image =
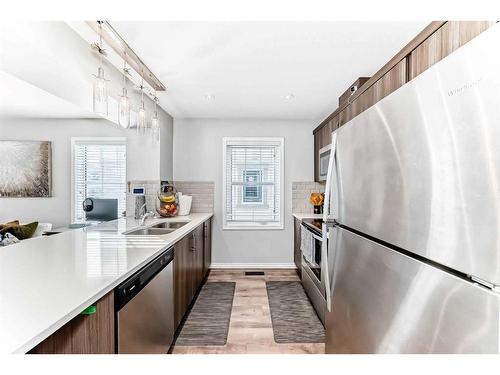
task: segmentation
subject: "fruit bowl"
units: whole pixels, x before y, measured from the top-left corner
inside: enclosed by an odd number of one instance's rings
[[[156,202],[156,210],[159,215],[163,217],[172,217],[177,215],[178,211],[178,207],[177,196],[175,191],[176,190],[172,188],[167,191],[159,191],[157,197],[159,198]]]

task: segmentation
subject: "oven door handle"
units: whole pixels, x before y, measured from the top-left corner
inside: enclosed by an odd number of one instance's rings
[[[323,236],[319,236],[317,233],[310,229],[307,225],[302,222],[301,221],[301,226],[302,226],[312,235],[315,240],[323,241]]]

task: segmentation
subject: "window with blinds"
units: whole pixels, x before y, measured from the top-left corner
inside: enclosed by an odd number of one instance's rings
[[[85,221],[85,213],[82,207],[82,203],[85,198],[90,197],[102,199],[118,199],[118,217],[126,208],[126,139],[107,139],[101,138],[97,139],[77,138],[72,138],[73,150],[73,221],[78,222]]]
[[[224,152],[223,159],[223,175],[224,229],[283,229],[283,223],[283,143],[283,138],[223,138],[223,145]]]

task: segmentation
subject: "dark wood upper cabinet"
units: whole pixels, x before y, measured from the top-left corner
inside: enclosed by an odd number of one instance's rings
[[[338,108],[314,130],[314,171],[315,181],[319,181],[319,163],[318,152],[325,144],[327,138],[326,134],[329,134],[338,127],[342,126],[415,77],[493,25],[497,21],[433,21],[422,32],[413,39],[386,64],[369,79],[352,95],[347,100],[339,100],[343,104]],[[331,122],[334,117],[336,125],[332,127]]]
[[[331,143],[331,134],[338,126],[338,116],[333,116],[327,123],[327,124],[314,133],[314,180],[319,183],[319,150]]]
[[[407,82],[406,59],[403,59],[383,75],[380,79],[375,82],[354,99],[346,109],[345,121],[342,122],[342,125],[366,110]]]
[[[493,25],[496,21],[447,21],[437,30],[410,53],[409,58],[409,78],[413,79],[433,65]]]
[[[339,127],[343,126],[345,124],[349,121],[350,121],[352,117],[350,105],[349,105],[343,109],[339,112]]]

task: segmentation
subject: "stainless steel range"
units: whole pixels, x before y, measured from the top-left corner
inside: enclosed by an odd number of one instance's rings
[[[301,240],[302,262],[302,269],[301,278],[302,284],[320,319],[324,325],[327,308],[327,277],[326,273],[327,261],[327,253],[326,238],[323,238],[323,220],[319,219],[303,219],[301,223]]]

